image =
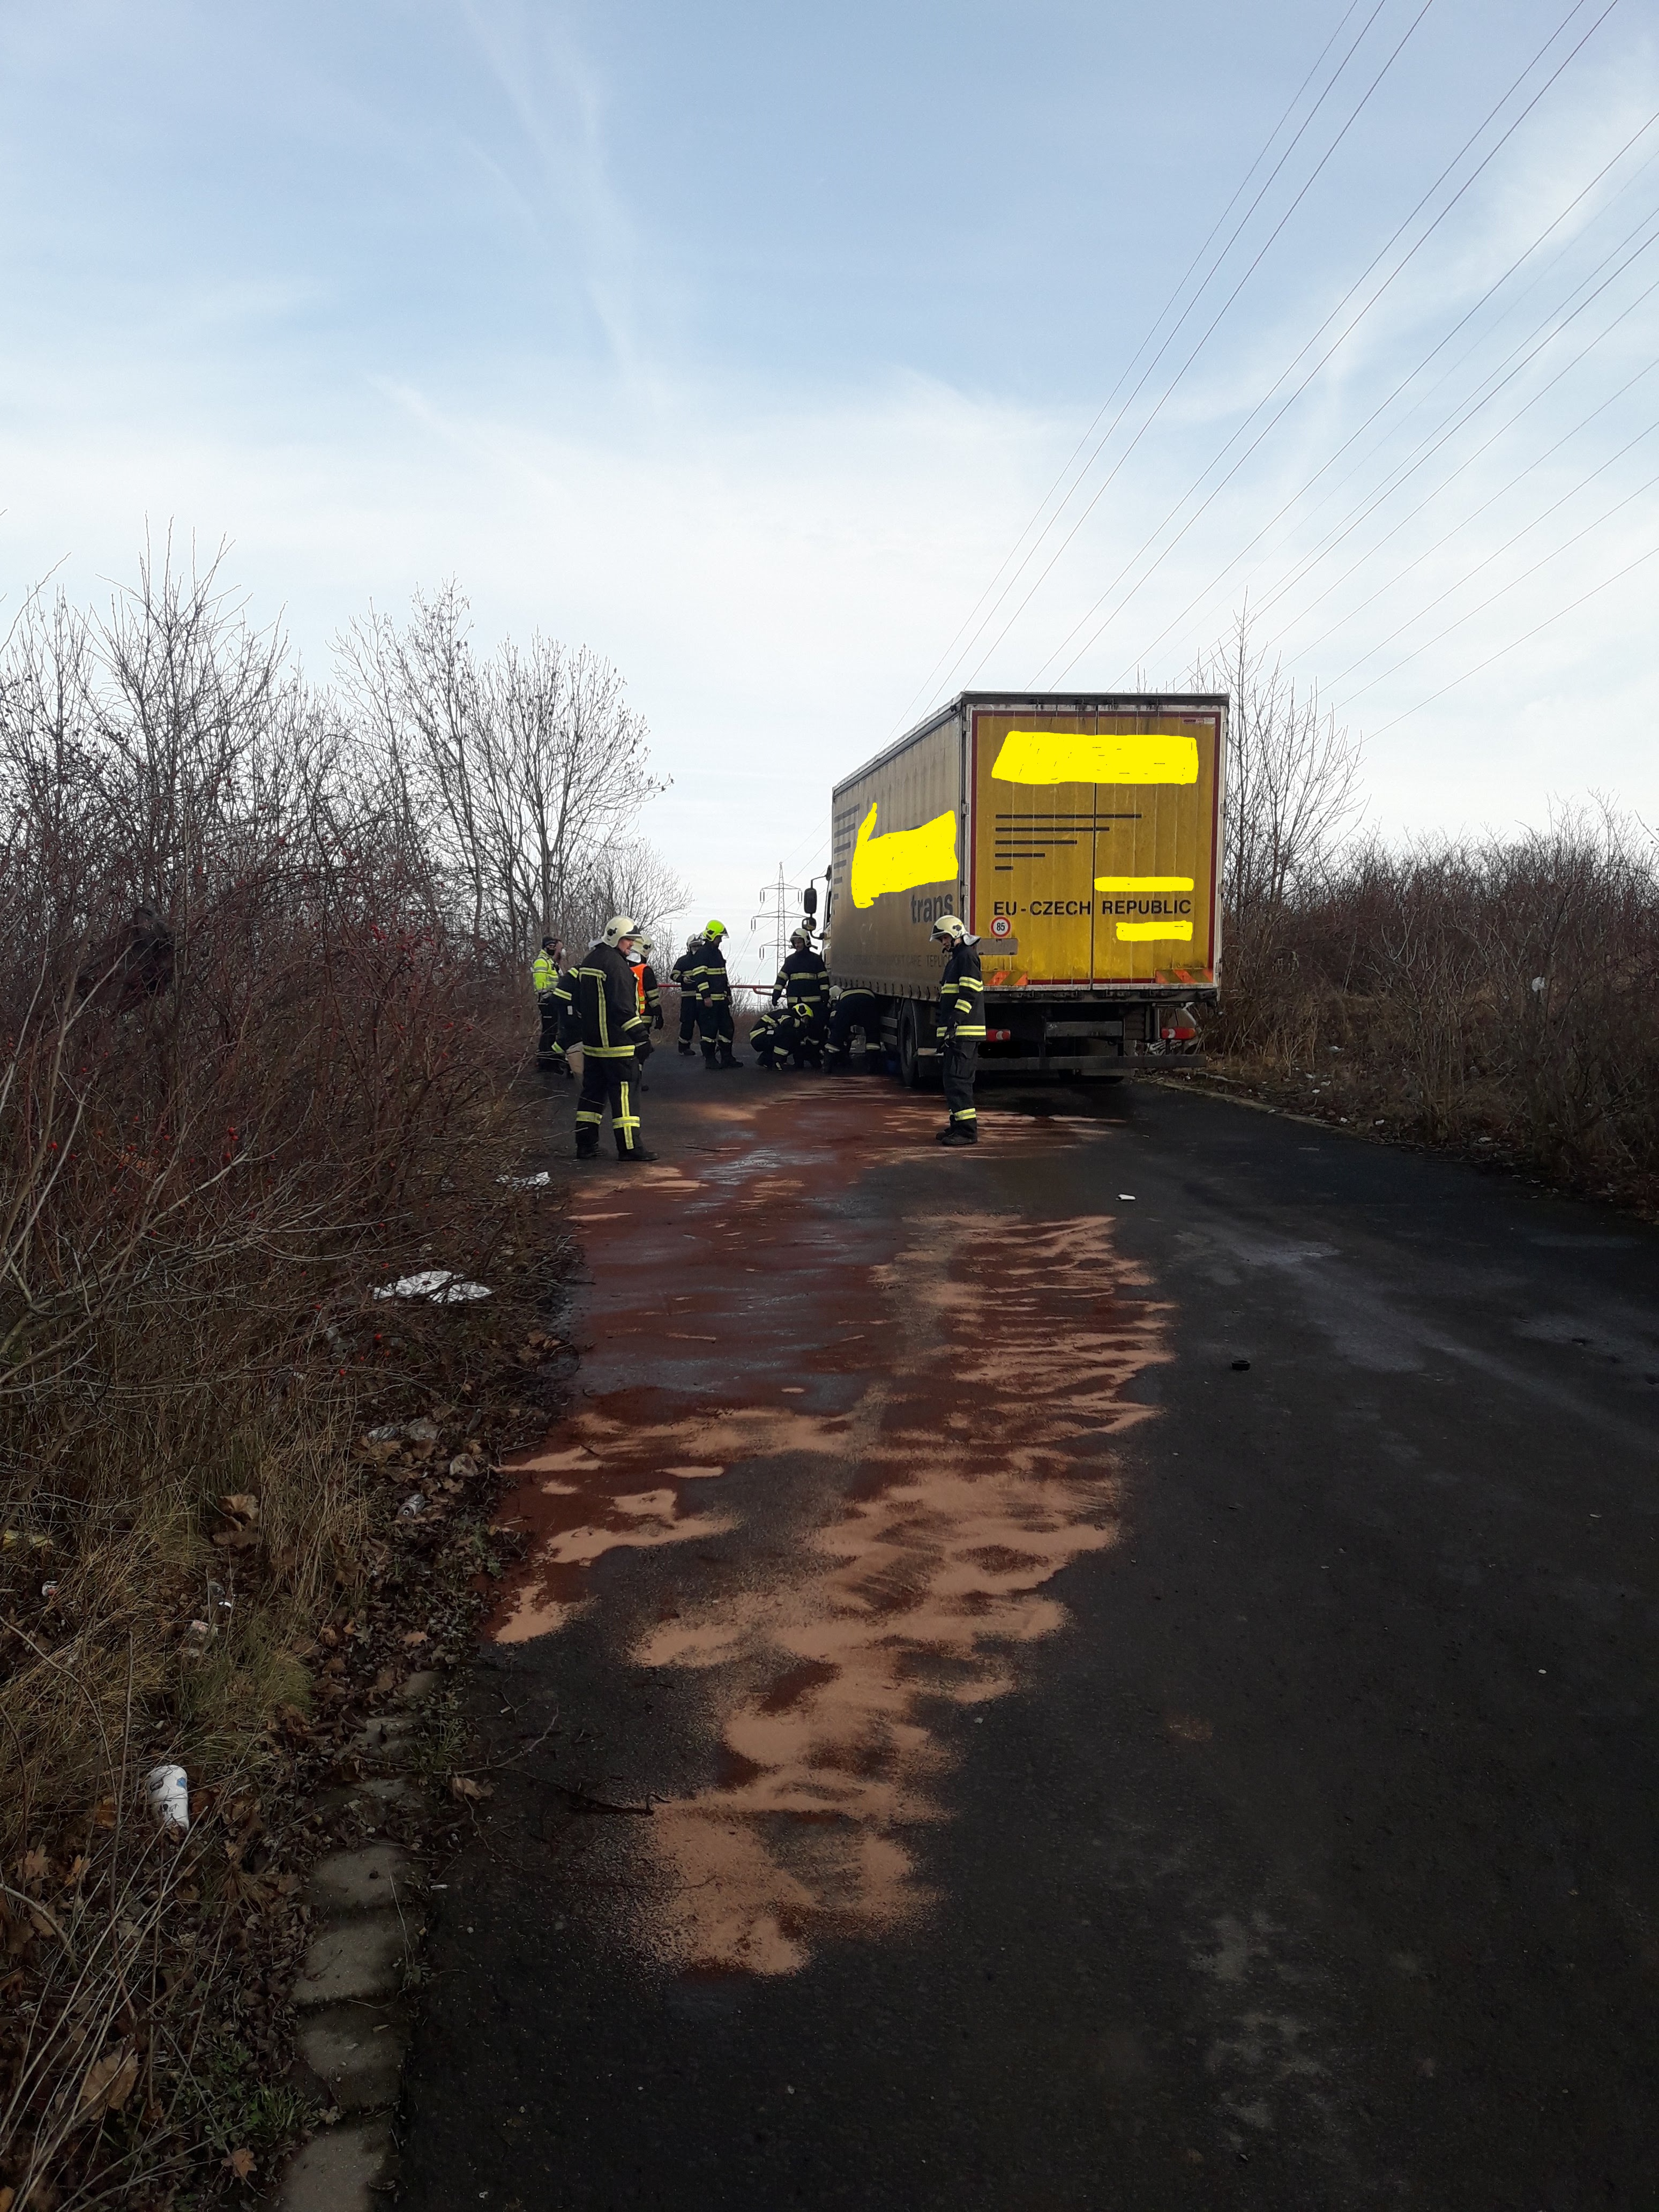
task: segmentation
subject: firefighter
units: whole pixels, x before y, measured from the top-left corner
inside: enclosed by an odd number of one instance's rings
[[[605,1109],[609,1106],[619,1163],[652,1161],[656,1156],[642,1147],[636,1105],[636,1046],[647,1033],[628,957],[633,949],[635,925],[629,916],[614,916],[572,975],[574,1008],[580,1019],[584,1065],[582,1085],[576,1113],[576,1156],[583,1160],[596,1158]]]
[[[828,1010],[830,972],[820,953],[812,948],[810,933],[803,927],[792,933],[792,950],[781,968],[771,994],[774,1007],[785,997],[804,1043],[810,1037],[815,1048],[821,1045]]]
[[[875,992],[857,988],[832,989],[824,1066],[828,1071],[839,1071],[849,1066],[853,1030],[860,1030],[864,1039],[866,1066],[877,1065],[881,1054],[879,1000]]]
[[[636,940],[629,963],[635,984],[637,1009],[647,1025],[647,1033],[636,1046],[637,1079],[640,1091],[648,1088],[644,1077],[644,1064],[653,1050],[650,1032],[664,1026],[659,987],[649,957],[653,941],[643,935]]]
[[[767,1007],[757,1015],[750,1030],[749,1042],[758,1067],[775,1072],[779,1066],[782,1052],[787,1048],[784,1033],[793,1030],[789,1017],[773,1007]]]
[[[965,1146],[977,1142],[977,1116],[973,1097],[978,1047],[985,1036],[982,976],[976,938],[969,936],[960,917],[946,914],[935,923],[930,936],[945,945],[947,955],[940,981],[938,1028],[943,1051],[943,1084],[951,1118],[936,1139],[946,1146]]]
[[[701,939],[695,935],[689,939],[684,952],[677,958],[670,970],[669,980],[680,989],[680,1020],[678,1050],[682,1056],[692,1056],[693,1039],[698,1019],[696,972]]]
[[[562,986],[562,946],[556,938],[544,937],[532,965],[532,979],[541,1020],[538,1045],[538,1066],[571,1079],[572,1073],[560,1033],[570,1004],[568,989]]]
[[[710,1072],[743,1066],[733,1054],[734,1030],[731,988],[720,941],[726,933],[725,925],[717,920],[708,922],[696,952],[695,975],[698,1001],[698,1018],[706,1069]]]

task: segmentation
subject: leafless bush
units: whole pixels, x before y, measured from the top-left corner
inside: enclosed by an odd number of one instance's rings
[[[0,1858],[11,1894],[0,1923],[0,2021],[29,1988],[33,2027],[0,2046],[0,2199],[18,2212],[96,2199],[121,2158],[179,2118],[174,2088],[125,2111],[80,2104],[82,2074],[112,2040],[137,2049],[131,1929],[155,1980],[155,1929],[179,1893],[99,1839],[130,1827],[137,1778],[160,1757],[179,1758],[198,1781],[237,1770],[275,1717],[310,1694],[301,1650],[321,1613],[363,1582],[368,1508],[350,1444],[387,1368],[368,1293],[384,1272],[447,1259],[485,1267],[504,1200],[495,1183],[519,947],[554,868],[579,881],[594,861],[587,839],[624,824],[643,742],[611,671],[547,647],[478,669],[458,646],[453,599],[397,636],[374,629],[397,682],[338,695],[307,684],[278,633],[252,625],[213,570],[190,576],[162,557],[100,617],[40,597],[27,604],[0,657],[0,1727],[9,1787],[0,1796]],[[565,718],[536,757],[563,759],[563,813],[507,809],[541,708]],[[581,781],[609,742],[634,768]],[[102,1961],[82,1996],[61,1977],[82,1957]],[[112,1937],[86,1916],[121,1900]]]
[[[467,602],[453,584],[429,599],[417,595],[406,626],[378,616],[353,626],[340,643],[341,661],[350,696],[417,811],[438,830],[437,854],[455,919],[477,945],[492,944],[513,961],[525,962],[544,931],[571,937],[600,852],[617,849],[639,806],[666,785],[649,770],[647,726],[627,704],[619,672],[585,647],[573,652],[537,633],[524,648],[507,641],[492,659],[480,659],[472,644]]]
[[[626,914],[661,940],[661,950],[668,946],[667,924],[681,914],[688,904],[691,892],[654,848],[642,840],[624,837],[603,847],[574,878],[560,917],[562,936],[572,948],[594,940],[611,916]]]

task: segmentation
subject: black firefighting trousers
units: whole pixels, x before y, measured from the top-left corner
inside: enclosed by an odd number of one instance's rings
[[[627,1157],[641,1149],[641,1125],[636,1106],[636,1063],[632,1054],[618,1060],[601,1059],[585,1050],[582,1083],[575,1117],[576,1150],[579,1157],[591,1157],[597,1152],[605,1110],[609,1108],[618,1157]]]
[[[952,1038],[945,1043],[942,1065],[943,1087],[952,1125],[962,1124],[972,1128],[976,1126],[976,1110],[973,1099],[978,1048],[978,1039],[960,1040]]]

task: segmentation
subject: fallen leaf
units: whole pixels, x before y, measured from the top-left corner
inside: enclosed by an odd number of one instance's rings
[[[48,1863],[46,1852],[43,1847],[34,1847],[25,1853],[21,1863],[21,1877],[25,1882],[45,1879],[48,1871]]]
[[[116,1801],[112,1796],[100,1799],[94,1808],[92,1817],[94,1825],[98,1828],[105,1830],[112,1829],[116,1823],[117,1813]]]
[[[64,1879],[64,1887],[70,1888],[77,1886],[84,1876],[89,1863],[88,1857],[82,1854],[77,1854],[71,1862]]]
[[[242,1550],[256,1547],[259,1540],[258,1532],[255,1527],[240,1524],[216,1532],[211,1539],[215,1546],[223,1548]]]
[[[220,1510],[233,1518],[256,1523],[259,1516],[259,1504],[257,1496],[246,1493],[237,1493],[221,1498],[219,1504]]]
[[[78,2102],[82,2114],[120,2110],[136,2082],[138,2070],[138,2055],[125,2041],[111,2048],[94,2062],[83,2081]]]
[[[401,1640],[405,1647],[415,1647],[426,1644],[429,1639],[426,1631],[413,1631],[405,1633]]]
[[[15,2200],[15,2191],[11,2186],[0,2188],[0,2212],[10,2212],[10,2209]]]
[[[469,1802],[483,1800],[493,1796],[493,1785],[477,1782],[465,1776],[453,1775],[450,1780],[451,1793],[459,1801]]]
[[[235,2178],[246,2180],[255,2172],[256,2161],[251,2150],[246,2147],[239,2147],[229,2154],[223,2161],[223,2166],[231,2172]]]

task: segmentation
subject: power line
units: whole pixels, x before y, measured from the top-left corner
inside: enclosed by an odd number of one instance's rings
[[[927,695],[939,672],[950,662],[959,641],[979,613],[986,600],[991,595],[1004,571],[1018,550],[1020,545],[1030,533],[1062,482],[1073,468],[1079,456],[1089,442],[1100,422],[1108,411],[1127,377],[1132,374],[1142,354],[1157,335],[1158,330],[1182,295],[1194,270],[1266,156],[1328,52],[1362,1],[1352,0],[1251,166],[1072,453],[1039,503],[998,569],[900,717],[892,734],[899,734],[919,701]],[[955,665],[969,652],[988,623],[994,618],[996,611],[1042,544],[1049,532],[1058,520],[1148,379],[1175,340],[1261,201],[1340,80],[1387,0],[1376,0],[1366,21],[1290,143],[1236,227],[1229,240],[1212,261],[1195,292],[1112,422],[1094,446],[1084,466],[1042,532],[1023,557],[1000,592],[998,593],[977,628],[974,629]],[[1295,202],[1277,227],[1282,228],[1289,213],[1293,212]],[[1252,264],[1240,286],[1252,273],[1256,264]],[[1271,237],[1267,242],[1270,246],[1273,241]],[[1278,228],[1272,236],[1277,237]]]
[[[1434,636],[1348,695],[1334,711],[1345,712],[1353,701],[1395,673],[1495,604],[1613,518],[1618,513],[1659,483],[1659,474],[1656,474],[1571,537],[1553,549],[1528,568],[1505,584],[1486,599],[1461,616]],[[1440,601],[1435,601],[1413,619],[1420,620]],[[1363,659],[1342,672],[1345,676],[1363,664]],[[1449,590],[1440,596],[1443,600],[1452,594]]]
[[[1313,185],[1334,155],[1433,3],[1433,0],[1423,0],[1423,4],[1333,141],[1181,367],[1174,375],[1048,561],[976,665],[975,674],[999,648],[1153,423]],[[1575,0],[1575,7],[1587,4],[1587,0]]]
[[[1659,545],[1656,545],[1572,602],[1547,617],[1534,627],[1443,687],[1370,733],[1374,739],[1433,703],[1526,643],[1653,559],[1659,556]]]
[[[1261,545],[1278,526],[1307,495],[1319,480],[1341,457],[1379,418],[1423,372],[1468,323],[1496,295],[1524,264],[1552,234],[1568,218],[1584,198],[1607,175],[1638,141],[1659,122],[1659,111],[1656,111],[1626,143],[1555,218],[1548,227],[1534,240],[1510,266],[1437,343],[1393,389],[1356,429],[1285,501],[1256,533],[1210,580],[1164,629],[1151,642],[1137,658],[1144,660],[1148,659],[1171,633],[1183,625],[1196,610],[1225,580],[1228,574],[1256,548]],[[1394,468],[1385,475],[1382,483],[1374,493],[1366,495],[1366,498],[1370,503],[1362,501],[1359,508],[1351,508],[1348,514],[1340,525],[1333,526],[1309,552],[1292,566],[1291,571],[1273,586],[1267,601],[1269,605],[1313,566],[1322,561],[1351,531],[1369,516],[1383,500],[1399,489],[1401,483],[1411,471],[1406,464],[1412,461],[1417,454],[1427,455],[1438,448],[1438,445],[1444,442],[1444,439],[1437,439],[1431,432],[1430,440],[1423,441],[1407,458],[1406,463],[1396,463]],[[1581,289],[1622,247],[1633,236],[1643,228],[1650,218],[1644,218],[1644,222],[1639,224],[1596,267],[1574,288],[1575,291]],[[1462,364],[1461,361],[1446,370],[1431,390],[1421,396],[1404,419],[1408,422],[1411,415],[1431,398],[1435,391]],[[1476,410],[1473,407],[1464,415],[1461,422],[1454,421],[1459,409],[1470,407],[1467,398],[1454,407],[1451,416],[1443,418],[1443,428],[1445,422],[1450,422],[1453,429],[1462,427]],[[1544,278],[1548,269],[1540,272],[1539,276],[1506,313],[1512,313]],[[1347,476],[1339,480],[1326,494],[1326,501],[1334,496],[1342,483],[1351,480],[1354,471],[1350,471]],[[1514,358],[1516,352],[1522,349],[1527,341],[1523,340],[1521,347],[1516,348],[1498,365],[1500,369]],[[1637,173],[1638,177],[1644,174],[1655,160],[1659,160],[1659,154],[1655,154]],[[1524,406],[1510,421],[1506,428],[1513,424],[1527,410]],[[1631,179],[1614,198],[1621,196],[1637,179]],[[1498,370],[1495,369],[1488,372],[1482,383],[1488,382]],[[1483,338],[1475,340],[1475,346],[1468,349],[1472,352],[1486,341]],[[1534,326],[1534,334],[1544,326],[1541,323]],[[1443,489],[1444,483],[1452,480],[1448,477],[1437,489]],[[1530,407],[1541,394],[1526,403]],[[1561,311],[1559,307],[1550,312],[1556,314]],[[1437,495],[1432,491],[1429,495],[1430,500]],[[1469,358],[1467,351],[1462,360]],[[1459,467],[1469,465],[1467,461]],[[1345,574],[1351,574],[1354,572],[1351,569]],[[1329,589],[1336,589],[1338,586],[1333,585]],[[1497,396],[1495,392],[1487,397]],[[1362,464],[1356,463],[1355,470]],[[1564,328],[1567,325],[1564,323],[1559,327]],[[1550,320],[1547,315],[1543,321]],[[1577,359],[1582,360],[1584,356],[1581,355]],[[1356,562],[1356,567],[1364,564]],[[1484,446],[1480,451],[1486,450]],[[1386,538],[1381,542],[1387,543]]]
[[[1659,359],[1648,362],[1614,392],[1609,395],[1558,439],[1554,444],[1538,455],[1498,490],[1428,546],[1421,550],[1413,559],[1353,607],[1349,610],[1325,631],[1298,648],[1294,659],[1304,659],[1328,639],[1336,635],[1375,601],[1400,583],[1425,560],[1440,550],[1455,537],[1468,527],[1492,507],[1514,489],[1530,475],[1553,458],[1609,407],[1659,368]],[[1522,409],[1505,424],[1501,426],[1480,447],[1447,477],[1433,489],[1422,502],[1375,547],[1328,589],[1333,592],[1369,559],[1373,558],[1382,544],[1418,515],[1466,469],[1473,465],[1527,410]],[[1581,489],[1632,447],[1651,433],[1652,425],[1609,460],[1603,463],[1574,489]],[[1309,604],[1275,639],[1269,641],[1269,649],[1302,621],[1330,594],[1328,591]],[[1535,404],[1539,394],[1527,403],[1528,408]],[[1578,358],[1581,362],[1586,356],[1582,355]],[[1554,511],[1553,507],[1545,513]]]
[[[1568,53],[1458,188],[1455,193],[1357,313],[1341,331],[1240,456],[1158,555],[1157,559],[1060,670],[1056,681],[1062,679],[1079,659],[1094,645],[1172,551],[1306,390],[1316,376],[1403,272],[1516,131],[1617,5],[1619,0],[1607,0],[1607,4],[1577,45]],[[1577,0],[1562,22],[1468,138],[1371,263],[1320,328],[1322,332],[1388,253],[1432,197],[1508,102],[1587,1]],[[1046,669],[1112,594],[1138,562],[1143,558],[1185,504],[1195,495],[1206,477],[1267,403],[1264,398],[1228,441],[1214,460],[1209,463],[1146,539],[1113,582],[1072,629],[1042,665]],[[1317,340],[1318,332],[1304,344],[1296,359],[1300,359]],[[1290,372],[1288,368],[1276,381],[1274,390]]]

